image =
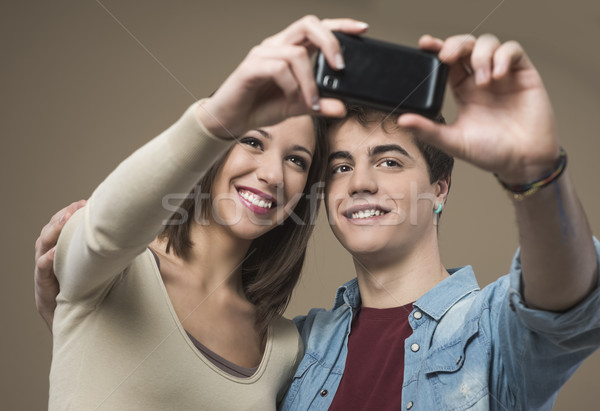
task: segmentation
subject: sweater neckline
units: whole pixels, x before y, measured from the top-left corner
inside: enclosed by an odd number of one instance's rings
[[[172,318],[181,338],[186,342],[190,350],[205,364],[215,373],[226,379],[242,384],[251,384],[259,381],[266,369],[273,349],[273,325],[268,325],[265,348],[263,355],[255,373],[249,377],[238,377],[230,374],[222,370],[214,364],[202,353],[198,349],[194,343],[189,337],[178,317],[167,291],[164,283],[153,251],[147,248],[146,255],[151,261],[154,273],[159,285]]]

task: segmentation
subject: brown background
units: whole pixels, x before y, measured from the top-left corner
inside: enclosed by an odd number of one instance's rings
[[[470,0],[372,1],[155,1],[37,1],[2,3],[0,14],[0,106],[2,145],[2,259],[5,265],[1,301],[0,381],[2,410],[46,409],[51,346],[51,336],[35,311],[32,292],[33,244],[42,226],[54,212],[74,199],[87,198],[95,186],[128,154],[172,123],[194,99],[205,96],[218,86],[251,46],[303,15],[310,13],[323,17],[349,16],[371,23],[371,36],[415,46],[419,35],[428,32],[441,37],[464,32],[492,32],[504,39],[516,39],[523,44],[545,80],[558,118],[562,144],[570,154],[569,168],[596,234],[600,231],[600,216],[592,207],[600,201],[597,156],[600,145],[597,126],[600,110],[598,41],[600,32],[600,10],[598,3],[583,0],[559,1]],[[507,271],[516,245],[516,231],[510,203],[491,176],[459,161],[456,169],[452,192],[439,232],[445,266],[473,265],[483,286]],[[322,220],[311,244],[305,274],[288,310],[288,316],[304,313],[312,306],[330,307],[336,287],[352,277],[353,266]],[[600,357],[598,352],[582,366],[559,396],[556,410],[596,410]],[[453,119],[454,110],[450,100],[445,108],[446,117]]]

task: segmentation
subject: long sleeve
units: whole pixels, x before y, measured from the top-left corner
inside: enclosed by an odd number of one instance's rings
[[[503,293],[496,294],[503,299],[497,305],[500,309],[493,311],[492,318],[496,327],[492,329],[492,335],[497,347],[493,359],[495,369],[502,370],[494,374],[493,382],[490,392],[504,404],[511,404],[511,400],[528,410],[542,410],[551,409],[560,389],[567,381],[585,359],[600,347],[600,281],[597,281],[592,292],[575,306],[564,312],[553,312],[528,307],[522,294],[523,270],[520,250],[513,260],[510,276],[502,280],[509,281],[508,296]],[[600,242],[594,238],[596,264],[600,264]]]
[[[86,300],[93,301],[126,268],[130,261],[143,251],[162,229],[163,222],[173,214],[173,206],[182,201],[214,161],[230,147],[232,142],[212,136],[197,119],[195,112],[196,102],[168,129],[135,152],[118,166],[95,190],[84,208],[80,210],[67,222],[57,244],[54,267],[61,289],[61,297],[72,302]],[[173,198],[168,207],[162,202],[169,197]]]

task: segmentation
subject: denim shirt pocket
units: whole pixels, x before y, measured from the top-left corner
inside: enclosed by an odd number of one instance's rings
[[[287,406],[290,406],[294,401],[302,384],[303,379],[308,370],[316,364],[318,360],[315,356],[306,352],[294,375],[290,386],[282,403],[283,407],[280,409],[287,409]]]
[[[436,347],[432,348],[424,362],[423,371],[431,389],[431,398],[435,400],[435,408],[451,411],[464,410],[489,410],[489,402],[487,398],[489,390],[487,383],[488,379],[489,350],[479,328],[479,319],[473,319],[467,325],[445,342]]]

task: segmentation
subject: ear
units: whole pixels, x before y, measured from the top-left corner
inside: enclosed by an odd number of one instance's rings
[[[445,179],[441,179],[434,183],[435,194],[437,198],[437,200],[443,204],[446,202],[450,187],[451,181],[451,177],[447,176]]]

